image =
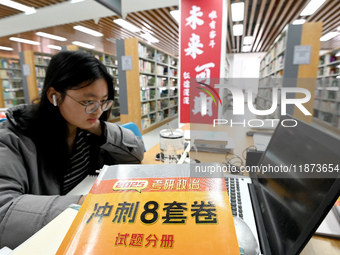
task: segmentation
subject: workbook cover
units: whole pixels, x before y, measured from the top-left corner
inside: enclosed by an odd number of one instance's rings
[[[189,165],[129,165],[105,166],[104,167],[82,206],[58,250],[57,254],[151,254],[174,254],[178,255],[185,254],[205,255],[210,254],[240,254],[227,191],[224,182],[223,178],[190,177],[187,170]]]

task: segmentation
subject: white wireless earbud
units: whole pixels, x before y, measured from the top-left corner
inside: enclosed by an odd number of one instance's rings
[[[52,96],[53,101],[53,105],[56,106],[57,106],[57,101],[56,96],[54,93]]]

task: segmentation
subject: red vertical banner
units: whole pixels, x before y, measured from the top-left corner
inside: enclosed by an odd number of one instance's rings
[[[225,55],[226,31],[225,33],[226,25],[225,21],[227,13],[226,14],[225,0],[181,0],[180,11],[181,9],[180,38],[180,122],[183,123],[212,123],[212,120],[218,118],[218,108],[222,103],[219,96],[219,90],[211,82],[210,78],[214,78],[215,81],[223,75],[221,72],[221,63],[224,63]]]

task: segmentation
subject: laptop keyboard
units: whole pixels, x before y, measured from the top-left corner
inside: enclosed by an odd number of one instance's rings
[[[231,208],[233,216],[237,216],[243,219],[243,213],[241,196],[240,189],[239,179],[237,178],[226,177],[225,180],[226,185],[228,193],[231,206]]]

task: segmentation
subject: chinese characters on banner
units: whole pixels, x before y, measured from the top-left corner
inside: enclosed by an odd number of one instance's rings
[[[218,108],[221,103],[219,99],[219,90],[214,88],[216,84],[211,84],[210,78],[221,78],[221,63],[224,63],[225,55],[225,43],[226,39],[223,24],[225,17],[225,0],[181,0],[181,24],[180,31],[181,35],[180,50],[180,89],[181,93],[180,98],[180,123],[211,123],[213,119],[218,118]],[[199,83],[193,82],[195,78]]]

